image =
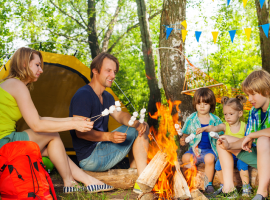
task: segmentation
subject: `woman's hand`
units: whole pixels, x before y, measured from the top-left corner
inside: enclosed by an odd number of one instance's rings
[[[74,121],[89,121],[90,122],[91,121],[90,118],[85,117],[81,116],[75,116],[71,117],[71,120]]]
[[[251,137],[247,136],[246,136],[243,141],[242,144],[242,149],[249,152],[249,153],[252,152],[251,150],[253,139]]]
[[[91,131],[92,127],[93,129],[94,122],[84,121],[74,121],[75,125],[75,129],[78,131],[82,132],[86,132]]]

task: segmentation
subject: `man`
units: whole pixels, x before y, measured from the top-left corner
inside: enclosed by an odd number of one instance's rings
[[[73,146],[76,152],[80,167],[85,170],[92,171],[105,171],[113,167],[118,163],[128,154],[131,168],[137,168],[139,176],[147,164],[147,154],[149,143],[148,138],[149,128],[146,122],[142,123],[136,120],[125,134],[131,115],[128,113],[120,111],[120,112],[115,111],[110,115],[117,121],[123,125],[112,132],[108,132],[108,124],[109,116],[99,117],[93,118],[92,121],[96,120],[93,129],[88,132],[81,132],[74,130],[70,131],[73,142]],[[119,62],[115,57],[107,53],[102,53],[92,60],[91,67],[91,82],[78,90],[72,98],[70,106],[70,116],[80,116],[90,118],[101,114],[101,113],[105,108],[109,109],[110,106],[115,104],[115,100],[111,94],[104,90],[111,86],[119,69]],[[136,183],[136,192],[140,192],[140,191]]]

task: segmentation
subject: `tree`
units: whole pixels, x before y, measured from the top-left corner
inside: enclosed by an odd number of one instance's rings
[[[260,29],[260,44],[261,50],[262,64],[262,68],[264,69],[270,73],[270,39],[268,35],[268,38],[267,38],[261,26]],[[270,7],[269,9],[270,4],[270,1],[266,1],[261,10],[260,2],[259,0],[255,0],[256,10],[257,10],[258,24],[261,25],[270,23],[269,16]],[[268,4],[268,5],[265,4],[269,3]],[[269,30],[268,33],[269,35]]]
[[[160,49],[160,53],[161,73],[162,82],[165,93],[167,99],[172,101],[179,100],[183,102],[179,106],[181,112],[179,114],[182,125],[187,117],[193,112],[192,103],[191,97],[187,95],[181,95],[185,79],[185,60],[184,56],[185,48],[185,44],[182,39],[182,35],[181,30],[176,30],[184,27],[180,25],[183,20],[184,22],[186,15],[186,0],[175,0],[177,1],[169,0],[164,0],[161,18],[160,29],[160,36],[159,47],[168,47],[174,49]],[[175,28],[172,32],[168,40],[166,39],[165,26],[175,24],[174,27]]]
[[[148,85],[150,89],[150,94],[148,106],[148,110],[152,115],[157,111],[156,106],[156,102],[161,102],[161,96],[160,91],[158,87],[155,70],[155,65],[153,51],[152,44],[147,16],[145,1],[143,0],[136,0],[137,5],[137,9],[140,27],[142,43],[142,48],[145,66],[146,75],[148,80]],[[158,121],[153,119],[150,117],[148,117],[148,122],[149,126],[157,125]]]

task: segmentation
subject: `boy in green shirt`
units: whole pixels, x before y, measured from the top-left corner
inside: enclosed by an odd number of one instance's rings
[[[253,72],[246,78],[242,84],[242,89],[248,96],[250,101],[253,106],[249,113],[248,121],[244,138],[240,139],[228,136],[221,136],[217,143],[217,148],[221,165],[224,170],[222,171],[224,179],[224,184],[222,192],[225,196],[233,196],[236,194],[233,182],[233,172],[229,166],[231,166],[233,162],[230,153],[233,153],[239,159],[253,167],[258,168],[259,178],[259,185],[256,196],[252,200],[263,200],[267,198],[268,194],[268,187],[270,179],[270,116],[269,118],[270,106],[269,104],[270,100],[270,74],[263,70],[258,70]]]

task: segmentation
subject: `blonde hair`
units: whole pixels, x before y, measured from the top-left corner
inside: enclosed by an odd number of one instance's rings
[[[247,100],[245,96],[241,95],[238,95],[234,98],[230,98],[226,96],[222,97],[221,102],[223,105],[224,106],[229,106],[233,108],[234,110],[239,111],[243,111],[243,105]]]
[[[10,66],[9,75],[4,79],[14,78],[18,78],[22,81],[30,81],[30,82],[27,86],[29,87],[27,88],[32,88],[32,83],[31,83],[35,78],[35,77],[32,71],[29,66],[31,60],[32,61],[34,58],[34,54],[38,55],[41,61],[41,67],[43,70],[43,59],[42,54],[38,51],[29,48],[23,47],[21,48],[19,48],[13,55],[10,62]]]
[[[247,94],[254,94],[254,92],[258,93],[265,97],[269,97],[270,95],[269,93],[270,89],[270,74],[264,70],[256,70],[249,74],[247,78],[243,81],[242,86],[242,90]]]

